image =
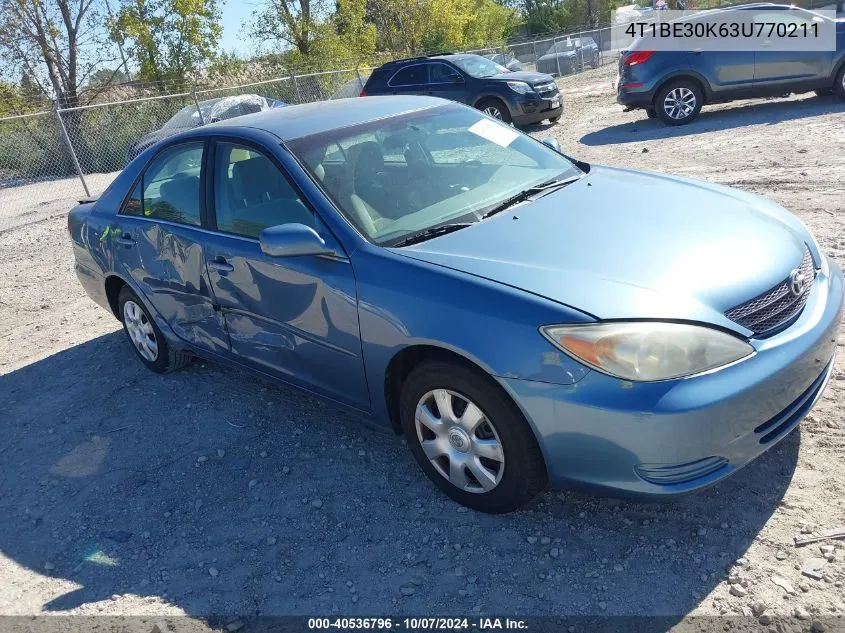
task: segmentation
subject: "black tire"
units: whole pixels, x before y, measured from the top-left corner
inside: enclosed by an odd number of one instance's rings
[[[817,97],[821,97],[821,98],[829,96],[833,94],[833,90],[831,89],[824,89],[820,90],[815,90],[814,92]]]
[[[561,119],[562,115],[560,114],[559,114],[556,116],[548,119],[549,123],[554,124],[556,123]]]
[[[646,108],[646,113],[648,118],[650,119],[654,119],[657,117],[657,113],[653,107],[649,107],[651,108]]]
[[[833,93],[837,95],[841,99],[845,99],[845,63],[840,68],[836,76],[835,81],[833,88]]]
[[[506,123],[512,123],[512,118],[508,108],[504,102],[496,98],[487,98],[478,102],[475,107],[485,113]],[[494,110],[498,115],[494,114]]]
[[[189,363],[191,359],[191,353],[184,350],[176,350],[170,346],[143,303],[129,286],[125,286],[121,289],[118,300],[119,317],[124,327],[124,331],[131,346],[142,363],[150,370],[157,373],[164,373],[180,369]],[[149,340],[154,342],[156,349],[156,357],[151,359],[143,354],[130,333],[130,328],[127,324],[127,306],[129,302],[141,310],[137,320],[151,329],[151,334],[147,335]]]
[[[519,409],[489,376],[455,363],[435,361],[423,363],[413,370],[403,384],[400,400],[401,423],[408,444],[416,460],[434,484],[455,501],[473,509],[492,514],[509,512],[524,506],[546,486],[547,475],[542,455],[533,433]],[[425,395],[437,389],[447,389],[458,397],[452,400],[457,414],[462,398],[475,404],[483,413],[486,421],[477,427],[499,442],[504,459],[499,481],[491,490],[474,492],[459,488],[443,475],[425,454],[415,422],[417,407]],[[451,454],[463,457],[457,451],[450,435],[448,449]],[[465,468],[461,470],[471,480],[479,481]],[[472,431],[471,445],[478,439],[475,434],[482,431]],[[450,458],[441,456],[448,463]],[[426,427],[422,433],[429,433]]]
[[[697,83],[687,80],[677,80],[669,82],[659,89],[654,99],[654,107],[658,118],[666,124],[676,126],[688,124],[697,118],[703,104],[703,96],[701,88]],[[693,106],[689,112],[679,117],[680,111],[670,107],[667,103],[667,97],[675,91],[680,91],[679,95],[687,105]],[[690,92],[694,99],[694,103],[686,100]],[[670,101],[671,104],[678,101]]]

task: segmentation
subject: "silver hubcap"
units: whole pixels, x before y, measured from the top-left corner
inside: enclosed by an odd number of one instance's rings
[[[664,109],[667,115],[673,119],[679,120],[688,117],[694,110],[696,106],[696,98],[694,93],[686,87],[680,87],[672,90],[667,94],[664,100]]]
[[[503,118],[502,114],[499,108],[495,106],[489,106],[484,108],[483,112],[488,115],[500,120],[504,119]]]
[[[418,403],[415,416],[415,427],[423,451],[438,472],[458,488],[466,492],[483,493],[493,490],[500,482],[504,472],[504,455],[498,434],[491,422],[480,408],[464,396],[445,389],[436,389],[425,394]]]
[[[150,322],[141,308],[134,301],[127,301],[124,305],[123,313],[125,326],[132,341],[141,356],[146,360],[153,363],[158,358],[158,346],[155,333]]]

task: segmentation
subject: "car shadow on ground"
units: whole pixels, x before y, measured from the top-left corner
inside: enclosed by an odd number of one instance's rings
[[[582,136],[580,142],[585,145],[596,146],[648,141],[687,136],[731,129],[754,125],[769,125],[791,120],[821,116],[836,112],[845,112],[845,102],[832,95],[824,97],[809,97],[799,100],[782,100],[756,101],[734,107],[727,107],[714,110],[705,107],[696,121],[683,126],[668,126],[657,120],[646,119],[644,112],[632,112],[631,116],[636,119],[627,123],[611,126]]]
[[[800,439],[797,433],[732,478],[704,492],[661,504],[634,503],[565,492],[546,492],[526,510],[501,517],[467,511],[448,500],[424,479],[401,440],[363,426],[348,413],[244,372],[200,361],[177,373],[157,376],[140,366],[120,331],[72,347],[0,377],[0,398],[6,414],[0,417],[0,552],[27,570],[14,576],[20,591],[44,595],[43,609],[51,613],[105,600],[106,612],[119,613],[125,594],[162,599],[192,615],[391,614],[489,614],[531,615],[662,614],[676,619],[690,612],[724,578],[727,568],[742,556],[779,503],[793,475]],[[74,583],[46,585],[33,572]]]

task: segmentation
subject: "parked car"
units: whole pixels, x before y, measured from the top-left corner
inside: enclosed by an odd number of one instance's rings
[[[615,10],[614,18],[615,24],[627,24],[631,22],[637,21],[642,18],[642,7],[638,4],[632,4],[619,7]]]
[[[845,100],[845,20],[835,22],[836,51],[707,51],[684,53],[649,50],[648,40],[638,39],[620,57],[617,84],[617,101],[628,110],[645,109],[651,118],[656,117],[668,125],[684,125],[696,119],[703,105],[745,99],[814,91],[820,95],[835,93]],[[812,25],[816,21],[830,21],[829,17],[794,6],[767,4],[756,4],[732,9],[753,12],[753,23],[779,23]]]
[[[550,75],[536,72],[512,72],[485,57],[473,54],[445,54],[394,61],[375,69],[367,81],[360,96],[389,95],[430,95],[444,98],[470,105],[497,119],[517,125],[530,125],[545,120],[556,122],[562,116],[562,96],[554,80]]]
[[[263,112],[183,132],[142,153],[97,200],[74,207],[68,220],[78,278],[91,298],[120,319],[137,358],[155,373],[178,369],[196,355],[245,367],[332,400],[379,425],[403,434],[422,470],[451,498],[474,509],[498,513],[522,506],[547,484],[577,486],[616,494],[661,497],[701,489],[737,471],[791,433],[820,396],[831,374],[843,308],[843,277],[802,223],[781,206],[750,193],[672,176],[586,164],[464,105],[435,98],[405,96],[331,101]]]
[[[513,56],[505,54],[493,54],[484,56],[492,61],[502,66],[511,71],[523,71],[523,66],[521,62]]]
[[[200,125],[228,119],[241,115],[287,106],[284,102],[274,99],[253,94],[246,94],[212,99],[199,102],[199,111],[196,104],[190,104],[181,109],[160,128],[144,135],[131,144],[127,151],[127,160],[130,161],[145,150],[161,140],[185,130],[194,128]]]
[[[538,72],[543,72],[553,75],[565,75],[580,71],[587,66],[597,68],[600,64],[600,54],[598,46],[592,37],[581,37],[579,38],[569,38],[555,42],[544,55],[537,60],[536,65]]]

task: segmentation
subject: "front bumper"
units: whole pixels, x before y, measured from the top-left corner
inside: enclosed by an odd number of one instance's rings
[[[767,339],[751,340],[757,352],[751,357],[717,371],[686,379],[653,383],[633,383],[592,371],[574,385],[563,386],[510,378],[498,378],[526,415],[539,442],[553,486],[584,488],[622,496],[657,497],[689,492],[709,485],[737,471],[788,435],[800,422],[820,396],[833,369],[836,339],[843,314],[843,282],[840,270],[831,263],[829,277],[817,276],[815,288],[797,321],[787,329]]]
[[[559,117],[562,113],[563,109],[563,96],[559,92],[546,98],[536,94],[532,94],[526,95],[517,102],[511,109],[511,118],[515,125],[527,125],[534,124],[547,119],[551,119]],[[556,99],[558,104],[556,108],[555,104]]]

